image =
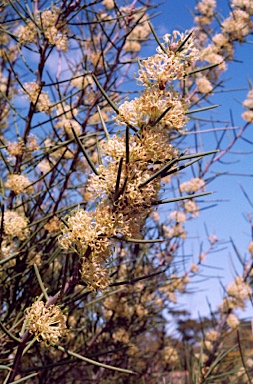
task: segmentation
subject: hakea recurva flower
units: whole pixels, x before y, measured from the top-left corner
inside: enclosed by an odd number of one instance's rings
[[[170,83],[171,81],[184,78],[186,72],[190,67],[199,57],[199,53],[194,43],[194,38],[190,36],[185,44],[181,45],[189,33],[180,34],[178,31],[174,31],[173,34],[167,34],[162,38],[164,39],[163,48],[159,47],[157,49],[157,54],[145,60],[142,60],[138,74],[137,80],[141,85],[157,87],[161,89],[165,89],[167,83]]]
[[[251,289],[249,285],[244,279],[242,276],[237,276],[233,282],[229,283],[226,289],[228,296],[224,298],[219,308],[222,312],[227,312],[233,309],[239,309],[237,308],[244,309],[245,305],[251,296]]]
[[[205,184],[204,180],[203,180],[199,178],[194,178],[186,182],[181,183],[179,189],[180,187],[180,191],[183,192],[190,194],[191,193],[196,192],[199,190],[204,188]]]
[[[49,44],[54,45],[59,49],[57,50],[67,51],[68,47],[67,28],[66,23],[62,24],[59,19],[60,8],[55,8],[52,10],[46,10],[38,14],[36,18],[36,23],[31,20],[26,20],[26,24],[18,29],[17,34],[18,39],[20,44],[24,45],[25,44],[33,43],[42,35],[41,32],[42,32],[44,37],[48,42]]]
[[[137,126],[141,128],[146,125],[151,125],[157,121],[164,111],[168,110],[164,117],[161,119],[160,124],[162,124],[165,130],[167,128],[173,130],[181,130],[185,125],[188,120],[185,115],[187,108],[187,103],[172,93],[164,90],[155,89],[151,88],[147,88],[140,97],[130,101],[125,101],[119,108],[119,113],[115,119],[116,123],[123,125],[128,124],[133,126]]]
[[[197,10],[199,14],[194,18],[195,23],[201,25],[210,25],[213,20],[215,14],[216,2],[215,0],[203,0],[199,2],[198,2],[196,6],[196,10]]]
[[[152,206],[157,203],[162,179],[167,173],[154,175],[165,164],[178,156],[178,151],[171,145],[171,134],[181,130],[187,122],[186,113],[189,105],[173,90],[173,86],[169,85],[173,80],[183,78],[190,67],[198,58],[198,52],[195,47],[193,37],[187,33],[182,35],[177,31],[170,35],[165,35],[163,49],[159,47],[155,56],[148,61],[143,61],[139,73],[138,81],[146,87],[140,97],[130,101],[125,101],[119,108],[119,112],[115,118],[116,123],[138,127],[138,133],[128,137],[123,134],[109,138],[100,145],[102,159],[104,163],[99,166],[96,173],[89,177],[86,189],[96,200],[96,208],[92,211],[79,210],[65,220],[66,225],[62,225],[62,234],[59,238],[59,243],[64,249],[76,252],[80,256],[81,276],[90,290],[105,289],[110,283],[109,273],[107,267],[108,261],[113,252],[113,244],[114,238],[142,238],[142,229],[148,216],[152,211]],[[180,224],[176,223],[173,229],[169,231],[171,237],[182,237],[186,235],[184,230]],[[195,182],[191,187],[192,192],[203,187],[203,182]]]
[[[25,216],[13,211],[8,210],[4,212],[3,223],[4,234],[9,237],[13,237],[12,238],[16,237],[20,240],[25,240],[28,236],[30,232],[30,230],[27,226],[29,222],[29,221]],[[0,217],[1,219],[1,214]]]
[[[15,194],[28,193],[32,193],[33,191],[33,186],[30,185],[31,183],[29,179],[26,176],[22,175],[14,174],[10,174],[9,176],[8,174],[8,180],[4,183],[5,187],[10,189],[10,190],[14,191]]]
[[[253,123],[253,90],[250,90],[248,93],[246,100],[243,102],[243,106],[248,109],[244,112],[243,112],[242,116],[244,120],[250,123]]]
[[[43,301],[37,301],[30,307],[26,309],[25,324],[26,322],[26,329],[35,336],[38,341],[45,341],[47,346],[57,344],[60,338],[66,334],[67,332],[66,322],[67,318],[62,312],[59,306],[53,305],[46,307]]]
[[[234,54],[234,44],[236,41],[241,43],[245,41],[246,37],[252,33],[253,29],[253,23],[250,17],[253,15],[253,10],[252,1],[248,0],[233,0],[231,3],[231,11],[229,15],[221,24],[221,31],[212,37],[212,43],[205,47],[206,37],[208,34],[205,29],[205,25],[209,25],[213,20],[215,4],[215,0],[203,0],[198,3],[196,8],[201,13],[194,18],[197,25],[196,32],[199,45],[203,47],[200,53],[200,61],[206,61],[211,64],[220,64],[213,73],[219,76],[219,72],[226,70],[226,65],[225,61],[229,60],[233,60]]]
[[[41,88],[38,83],[32,82],[28,83],[24,83],[24,90],[33,104],[35,104],[37,109],[42,112],[49,113],[51,103],[49,97],[47,93],[43,91],[41,91]]]

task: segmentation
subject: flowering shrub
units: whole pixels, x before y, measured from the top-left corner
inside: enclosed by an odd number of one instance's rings
[[[220,242],[215,234],[209,234],[197,253],[189,257],[186,251],[191,234],[191,220],[196,219],[206,207],[205,197],[210,193],[209,183],[221,174],[215,170],[215,165],[243,136],[252,121],[252,89],[247,95],[242,116],[246,123],[238,132],[232,128],[233,136],[228,142],[223,141],[227,128],[223,128],[222,136],[218,138],[216,130],[210,129],[216,140],[216,149],[210,148],[195,129],[200,113],[216,107],[212,102],[216,90],[223,86],[222,76],[234,58],[237,43],[244,44],[253,30],[251,1],[232,1],[230,14],[215,25],[218,16],[215,0],[202,0],[197,3],[193,29],[185,32],[173,31],[159,38],[151,25],[152,7],[149,2],[137,1],[127,5],[120,1],[105,0],[100,2],[26,3],[9,1],[1,4],[0,95],[1,162],[0,267],[1,294],[0,333],[0,376],[6,384],[20,379],[29,383],[155,383],[168,382],[211,383],[247,382],[252,374],[252,354],[247,346],[244,357],[240,332],[241,323],[236,309],[244,309],[251,297],[252,267],[252,240],[248,247],[249,258],[242,261],[242,271],[234,274],[234,280],[224,288],[224,296],[216,312],[200,324],[187,318],[187,312],[179,311],[180,298],[190,291],[195,278],[202,276],[208,254],[217,251]],[[158,46],[145,59],[141,58],[142,46],[154,37]],[[168,332],[169,315],[177,329],[177,338]],[[139,93],[133,83],[127,92],[125,82],[130,78],[136,81]],[[195,145],[190,142],[188,132],[196,135]],[[129,70],[135,68],[135,77]]]

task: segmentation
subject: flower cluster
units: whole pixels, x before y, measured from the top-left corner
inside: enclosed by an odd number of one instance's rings
[[[171,35],[164,35],[163,51],[160,46],[155,56],[142,62],[138,80],[145,88],[140,97],[130,101],[125,101],[119,108],[119,112],[115,118],[117,124],[137,127],[138,134],[130,135],[122,134],[108,138],[100,144],[100,155],[105,162],[97,168],[97,172],[89,177],[86,190],[96,201],[96,207],[94,211],[85,211],[80,209],[70,217],[66,218],[66,225],[62,225],[62,234],[59,238],[60,245],[65,249],[77,252],[81,259],[81,275],[90,290],[106,288],[110,282],[109,275],[106,265],[112,252],[113,238],[141,238],[143,226],[148,216],[152,211],[152,206],[157,201],[161,185],[161,178],[167,174],[154,176],[158,169],[178,156],[178,152],[171,144],[171,132],[180,132],[186,123],[187,104],[174,90],[173,81],[183,78],[193,62],[198,59],[198,52],[195,47],[193,37],[187,33],[181,34],[176,31]],[[185,232],[178,222],[174,227],[172,236],[184,236]],[[192,184],[191,191],[195,191],[203,187],[203,182],[196,179]],[[141,307],[139,313],[143,312]]]
[[[171,81],[184,78],[185,74],[190,67],[199,57],[199,51],[195,48],[194,39],[191,35],[184,45],[183,43],[189,34],[188,32],[181,34],[177,31],[174,31],[172,35],[166,34],[164,37],[163,49],[160,47],[157,48],[157,54],[145,60],[142,60],[137,80],[142,85],[150,86],[154,85],[161,90],[165,89],[167,82],[171,82]]]
[[[188,194],[192,193],[204,188],[205,184],[204,180],[203,180],[199,178],[194,178],[186,182],[181,183],[179,188],[181,192],[184,192]]]
[[[250,123],[253,123],[253,90],[250,90],[248,93],[246,100],[243,102],[243,106],[247,109],[245,112],[243,112],[242,116],[244,120]]]
[[[38,341],[45,341],[47,346],[57,344],[59,340],[62,336],[66,335],[67,330],[66,323],[67,318],[62,312],[59,306],[54,305],[46,307],[43,301],[37,301],[30,307],[25,310],[26,314],[25,319],[26,327],[30,333],[34,334]]]
[[[26,20],[26,25],[20,27],[17,33],[18,38],[20,44],[34,43],[41,35],[41,31],[49,44],[54,45],[60,50],[67,51],[68,47],[67,28],[65,23],[64,27],[60,21],[59,23],[59,17],[60,9],[56,8],[52,10],[46,10],[38,14],[35,21],[31,20]]]
[[[196,8],[199,14],[195,17],[194,21],[198,24],[201,25],[209,25],[212,21],[214,17],[216,5],[216,0],[203,0],[197,4]]]
[[[249,285],[244,279],[241,275],[237,276],[233,282],[229,283],[226,289],[228,295],[229,296],[224,298],[222,304],[221,303],[220,308],[223,312],[227,312],[233,309],[239,308],[243,309],[245,308],[245,304],[249,299],[251,296],[251,289]]]
[[[132,7],[121,7],[120,11],[126,19],[128,16],[130,20],[131,18],[131,23],[130,28],[132,29],[130,33],[128,33],[125,44],[124,43],[123,49],[127,52],[139,52],[141,49],[141,42],[147,39],[151,32],[150,28],[148,24],[148,19],[144,9],[139,8],[135,8],[135,12],[133,13]],[[128,31],[129,26],[126,30]]]
[[[12,238],[16,237],[20,240],[24,240],[28,237],[30,230],[27,226],[29,222],[29,220],[24,216],[14,211],[13,211],[8,210],[4,212],[3,224],[4,222],[4,234]]]
[[[39,111],[48,113],[50,109],[50,101],[49,97],[47,93],[41,90],[41,88],[38,83],[33,82],[28,83],[24,84],[24,90],[28,96],[31,102],[36,105],[36,107]]]
[[[221,32],[216,33],[212,38],[212,42],[201,51],[200,59],[211,64],[219,64],[218,69],[212,72],[219,76],[219,72],[226,70],[226,60],[233,60],[234,52],[234,42],[242,43],[248,35],[252,33],[253,28],[253,24],[250,17],[253,15],[253,8],[251,0],[233,0],[231,3],[231,11],[228,17],[224,19],[221,25]],[[199,38],[199,44],[203,47],[209,34],[208,28],[214,18],[215,13],[216,1],[214,0],[201,0],[196,7],[198,13],[195,19],[197,26],[197,34]]]
[[[5,187],[10,189],[10,190],[14,191],[15,194],[28,193],[32,193],[33,191],[33,186],[30,185],[31,183],[29,179],[26,176],[22,175],[14,174],[10,174],[9,176],[8,174],[8,180],[4,183]]]

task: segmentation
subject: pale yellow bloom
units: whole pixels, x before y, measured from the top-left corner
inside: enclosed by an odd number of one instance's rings
[[[164,353],[164,358],[167,364],[174,364],[178,362],[179,362],[179,357],[177,351],[174,347],[170,346],[166,346],[163,351]]]
[[[234,8],[239,8],[243,10],[249,14],[250,16],[253,15],[253,5],[252,0],[232,0],[231,6]]]
[[[62,25],[58,23],[56,24],[60,10],[59,8],[55,8],[52,10],[46,10],[39,13],[36,19],[37,27],[35,23],[30,20],[26,21],[26,25],[19,27],[17,34],[18,39],[20,44],[34,43],[40,34],[40,27],[43,32],[44,37],[48,40],[49,44],[55,45],[58,49],[63,51],[67,51],[68,47],[67,26],[62,27]]]
[[[199,266],[196,264],[192,264],[190,270],[192,273],[196,273],[199,269]]]
[[[240,323],[240,322],[236,315],[235,315],[231,313],[228,316],[227,321],[226,321],[229,327],[233,329],[238,327]]]
[[[127,39],[125,44],[124,44],[123,48],[125,51],[126,52],[139,52],[141,49],[141,45],[138,41],[132,40],[129,39],[131,38]]]
[[[30,333],[34,334],[38,341],[45,341],[47,345],[54,345],[58,343],[60,337],[64,336],[67,331],[66,322],[67,318],[62,312],[59,306],[53,305],[49,307],[45,306],[44,302],[40,301],[37,301],[30,307],[25,310],[26,314],[25,319],[26,327]]]
[[[30,229],[26,227],[29,223],[29,220],[23,215],[21,215],[14,211],[12,211],[8,210],[4,212],[4,233],[10,237],[15,238],[13,237],[18,237],[19,240],[25,240],[28,236],[30,232]]]
[[[252,240],[249,244],[248,249],[247,249],[249,253],[253,256],[253,242]]]
[[[181,192],[191,193],[196,192],[200,189],[203,189],[205,185],[205,181],[199,178],[192,178],[192,179],[186,182],[181,183],[179,188]]]
[[[55,216],[51,218],[44,226],[44,228],[50,232],[51,233],[58,232],[60,229],[61,225],[61,221]]]
[[[199,24],[200,25],[209,25],[212,21],[214,17],[214,14],[216,5],[216,1],[214,0],[203,0],[199,2],[198,1],[196,8],[200,15],[197,15],[194,19],[195,23]]]
[[[208,340],[213,342],[217,340],[219,336],[219,333],[217,331],[213,330],[214,331],[210,331],[205,334],[205,338]]]
[[[81,276],[83,281],[87,284],[88,289],[91,291],[99,289],[100,290],[105,290],[111,282],[108,268],[104,267],[104,262],[103,258],[96,256],[91,255],[88,259],[84,258],[82,258]]]
[[[250,90],[247,95],[247,97],[245,101],[243,102],[243,106],[246,108],[252,109],[253,111],[253,90]]]
[[[199,208],[197,204],[194,200],[190,199],[192,200],[189,200],[185,202],[184,203],[184,208],[187,213],[191,213],[192,217],[195,217],[199,215]]]
[[[206,94],[211,92],[213,88],[213,87],[211,83],[206,77],[203,76],[196,79],[196,84],[200,93]]]
[[[125,101],[119,108],[119,113],[114,120],[121,125],[129,124],[135,126],[142,127],[154,123],[168,108],[168,110],[164,117],[158,122],[168,129],[175,130],[181,130],[185,125],[188,120],[185,115],[188,106],[174,94],[157,89],[147,88],[140,97],[130,101]]]
[[[24,89],[30,100],[33,104],[36,104],[36,107],[39,111],[49,113],[51,103],[49,97],[47,93],[43,91],[41,91],[41,88],[38,83],[32,82],[28,83],[24,83]]]
[[[244,41],[246,36],[250,34],[252,32],[253,24],[248,13],[240,9],[238,9],[232,12],[231,12],[229,17],[222,22],[222,29],[223,33],[227,33],[231,40],[236,40],[240,42]]]
[[[27,193],[31,193],[33,192],[33,188],[32,186],[28,187],[31,183],[29,179],[26,176],[22,175],[14,174],[10,174],[12,175],[8,175],[8,179],[5,183],[5,187],[10,189],[15,192],[15,194]]]
[[[253,123],[253,110],[248,110],[244,112],[243,111],[242,117],[246,122]]]
[[[17,156],[23,154],[25,151],[25,146],[24,142],[20,140],[21,141],[15,142],[9,142],[8,145],[7,150],[9,154],[13,156]]]
[[[174,211],[170,213],[169,217],[173,220],[174,220],[179,223],[187,222],[186,221],[186,216],[184,212],[176,211]]]
[[[228,294],[231,296],[235,297],[238,301],[242,302],[246,301],[250,298],[251,294],[251,289],[248,283],[244,281],[243,277],[241,276],[237,276],[233,282],[229,283],[226,289]]]
[[[127,331],[123,328],[119,328],[117,331],[112,334],[112,338],[116,341],[117,341],[127,344],[129,342],[130,338],[129,332]]]
[[[115,5],[114,0],[103,0],[102,4],[106,7],[107,10],[111,10],[114,9]]]

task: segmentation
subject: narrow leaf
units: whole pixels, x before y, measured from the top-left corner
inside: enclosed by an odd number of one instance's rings
[[[131,374],[135,374],[135,372],[129,370],[116,367],[108,365],[101,363],[98,362],[85,357],[78,354],[60,346],[55,347],[59,350],[79,359],[88,363],[91,364],[104,368],[109,369],[120,372],[125,373]]]
[[[219,107],[221,105],[215,104],[217,105],[207,106],[209,107],[204,107],[202,108],[189,111],[188,111],[184,114],[187,115],[191,114],[205,111]]]
[[[85,157],[88,163],[93,171],[96,175],[100,175],[99,174],[95,166],[85,149],[81,141],[73,128],[74,127],[71,127],[73,134],[79,146],[80,146],[81,150]]]
[[[118,109],[111,99],[109,97],[106,92],[102,87],[98,81],[95,75],[93,73],[92,76],[93,79],[100,91],[103,95],[107,101],[108,103],[113,109],[117,114],[119,114],[119,110]]]
[[[162,200],[158,200],[153,202],[152,205],[156,205],[168,203],[173,203],[173,202],[185,200],[192,199],[199,197],[206,196],[214,193],[212,192],[205,192],[203,193],[190,195],[184,196],[168,199]]]

